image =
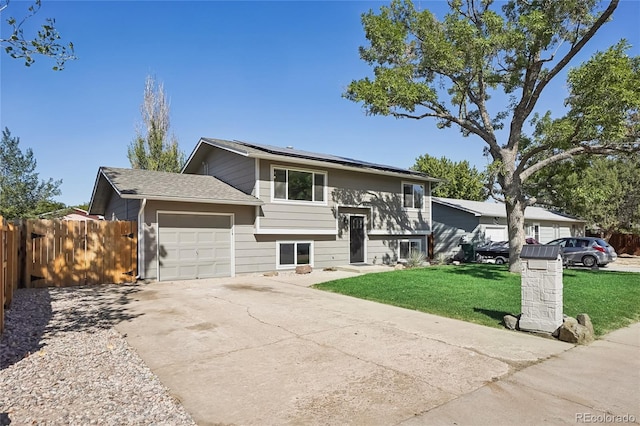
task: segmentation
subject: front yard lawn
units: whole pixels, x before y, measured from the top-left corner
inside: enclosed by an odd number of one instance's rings
[[[505,266],[484,264],[479,265],[441,266],[381,273],[375,273],[318,284],[316,288],[406,308],[494,327],[502,327],[501,321],[505,314],[520,314],[520,275],[510,274]],[[591,317],[597,337],[640,320],[640,274],[599,270],[565,270],[563,278],[564,294],[564,313],[573,317],[580,313],[587,313]]]

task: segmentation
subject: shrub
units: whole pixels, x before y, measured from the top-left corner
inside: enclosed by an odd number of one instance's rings
[[[410,269],[420,267],[424,265],[426,258],[425,254],[423,252],[416,250],[412,250],[409,255],[406,262],[405,267]]]

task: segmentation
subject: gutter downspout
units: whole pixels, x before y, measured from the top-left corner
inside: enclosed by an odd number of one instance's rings
[[[141,278],[144,265],[145,256],[144,233],[144,210],[148,199],[144,198],[141,203],[140,208],[138,214],[138,275],[136,276],[136,280]]]

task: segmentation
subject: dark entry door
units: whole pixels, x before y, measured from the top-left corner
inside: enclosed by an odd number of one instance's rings
[[[364,263],[364,249],[365,237],[364,216],[350,216],[350,263]]]

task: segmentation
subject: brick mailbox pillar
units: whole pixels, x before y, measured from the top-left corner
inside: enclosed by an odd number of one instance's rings
[[[521,286],[521,305],[522,313],[519,323],[519,329],[527,331],[547,332],[551,333],[561,326],[563,321],[563,284],[562,280],[563,268],[562,259],[560,253],[560,246],[535,245],[527,245],[523,247],[520,257],[522,265]]]

